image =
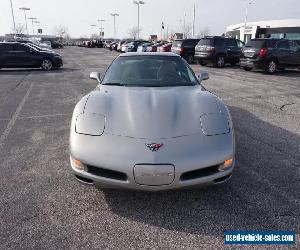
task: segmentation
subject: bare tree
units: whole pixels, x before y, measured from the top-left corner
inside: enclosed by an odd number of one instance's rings
[[[25,32],[24,24],[23,26],[21,23],[17,23],[19,24],[16,24],[15,30],[12,28],[13,33],[20,34],[24,34]]]
[[[54,31],[55,35],[60,36],[58,37],[64,38],[68,36],[69,36],[68,33],[68,28],[64,26],[60,25],[58,27],[57,25],[54,29]]]
[[[197,38],[202,38],[206,36],[210,35],[210,31],[209,27],[204,27],[204,28],[200,30],[197,36]]]
[[[141,32],[141,29],[138,29],[138,27],[132,27],[132,28],[128,30],[128,34],[130,38],[136,39],[139,32]]]

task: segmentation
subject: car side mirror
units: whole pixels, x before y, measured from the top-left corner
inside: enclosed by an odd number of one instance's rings
[[[90,75],[90,79],[97,80],[100,84],[101,80],[101,76],[99,72],[91,72]]]
[[[206,80],[210,79],[209,78],[209,73],[207,72],[202,72],[198,74],[198,79],[200,82]]]

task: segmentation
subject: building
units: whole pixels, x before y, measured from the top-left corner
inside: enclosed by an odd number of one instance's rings
[[[293,40],[300,40],[300,19],[286,19],[284,20],[274,20],[264,21],[252,22],[248,22],[245,29],[245,23],[242,23],[228,26],[226,30],[226,36],[236,38],[246,42],[250,39],[257,38],[285,38]]]

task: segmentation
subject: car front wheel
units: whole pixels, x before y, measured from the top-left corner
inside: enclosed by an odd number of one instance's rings
[[[43,59],[41,65],[42,70],[49,71],[52,69],[53,69],[53,64],[51,60],[47,58],[45,59]]]
[[[251,71],[253,69],[248,67],[244,67],[242,68],[246,71]]]
[[[267,73],[272,74],[276,72],[277,70],[277,62],[274,60],[270,60],[267,65],[266,69],[265,69]]]
[[[222,56],[218,56],[216,59],[215,63],[215,67],[222,68],[225,66],[225,58]]]
[[[194,61],[194,57],[191,55],[189,55],[186,60],[188,64],[192,64]]]

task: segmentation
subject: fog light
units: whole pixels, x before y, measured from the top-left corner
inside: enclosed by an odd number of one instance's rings
[[[75,159],[74,159],[71,157],[70,157],[74,167],[75,168],[80,171],[86,171],[86,165],[79,160]]]
[[[234,161],[232,157],[231,159],[226,160],[219,168],[219,171],[225,171],[232,167]]]

